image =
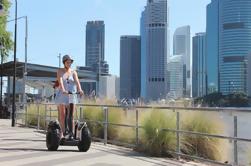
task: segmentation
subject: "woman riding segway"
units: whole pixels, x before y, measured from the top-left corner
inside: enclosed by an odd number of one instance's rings
[[[62,59],[63,65],[64,63],[64,68],[60,68],[57,72],[57,80],[59,83],[59,89],[56,94],[55,99],[55,103],[58,104],[59,114],[59,119],[61,130],[61,138],[65,136],[66,139],[72,139],[73,135],[73,127],[74,125],[73,118],[75,107],[76,102],[77,104],[77,96],[72,95],[70,100],[69,97],[69,93],[70,93],[74,94],[79,93],[81,97],[84,93],[81,88],[78,76],[76,71],[72,70],[71,67],[73,60],[69,55],[64,55]],[[68,111],[69,117],[67,123],[65,122],[66,110],[69,106]],[[65,124],[68,124],[69,129],[68,134],[66,131]]]
[[[59,69],[57,72],[58,87],[55,82],[55,90],[56,94],[55,99],[55,103],[58,104],[59,118],[59,122],[54,120],[50,121],[47,128],[46,137],[46,146],[49,151],[55,151],[58,149],[59,145],[64,146],[78,146],[79,151],[83,152],[87,152],[89,150],[91,143],[91,134],[85,121],[77,121],[73,129],[74,124],[74,120],[73,115],[74,115],[75,105],[78,101],[77,94],[83,95],[84,94],[81,88],[77,73],[71,69],[71,64],[73,63],[73,59],[68,55],[64,55],[62,61],[64,65],[64,68]],[[74,133],[72,132],[74,128]]]

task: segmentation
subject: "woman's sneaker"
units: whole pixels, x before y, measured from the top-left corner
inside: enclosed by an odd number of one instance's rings
[[[68,133],[65,137],[66,140],[73,140],[73,134],[72,133]]]

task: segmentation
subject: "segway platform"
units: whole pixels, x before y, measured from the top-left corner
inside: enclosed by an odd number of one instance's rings
[[[60,141],[60,146],[79,146],[77,145],[81,142],[79,140],[71,139],[73,140],[68,140],[64,138],[63,137]]]

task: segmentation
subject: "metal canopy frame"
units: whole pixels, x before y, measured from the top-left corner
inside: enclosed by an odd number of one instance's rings
[[[58,67],[54,67],[50,66],[35,64],[27,63],[27,72],[26,76],[31,77],[29,76],[36,78],[46,78],[44,77],[55,78],[56,80],[56,72],[57,74]],[[79,79],[84,80],[97,81],[97,73],[93,72],[94,71],[82,70],[76,70],[78,74]],[[13,76],[14,69],[14,65],[13,61],[12,61],[5,63],[2,65],[3,67],[2,75],[5,76]],[[23,62],[17,62],[16,65],[16,76],[19,78],[23,78],[24,72],[25,63]],[[1,64],[0,66],[1,68]]]

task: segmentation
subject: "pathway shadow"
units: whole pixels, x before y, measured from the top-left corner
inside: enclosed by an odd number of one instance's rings
[[[27,142],[25,141],[32,142],[45,142],[45,140],[33,139],[2,139],[0,140],[7,141],[24,141]]]
[[[62,152],[79,152],[79,150],[69,149],[59,149],[56,151],[48,151],[47,149],[37,148],[0,148],[0,152],[3,151],[1,152],[6,151],[6,152],[9,151],[18,151],[29,152],[27,151],[32,152],[46,152],[53,153],[57,152],[55,153]]]
[[[146,155],[136,152],[132,150],[128,150],[124,148],[120,150],[118,149],[111,149],[101,145],[97,145],[93,144],[96,145],[91,147],[91,148],[96,150],[101,151],[108,153],[113,154],[124,156],[125,156],[139,160],[153,164],[155,165],[153,166],[164,166],[168,165],[179,166],[183,166],[181,165],[185,163],[177,163],[177,161],[171,161],[171,158],[170,161],[163,159],[165,158],[161,158],[160,157],[161,161],[157,158],[152,158]]]

